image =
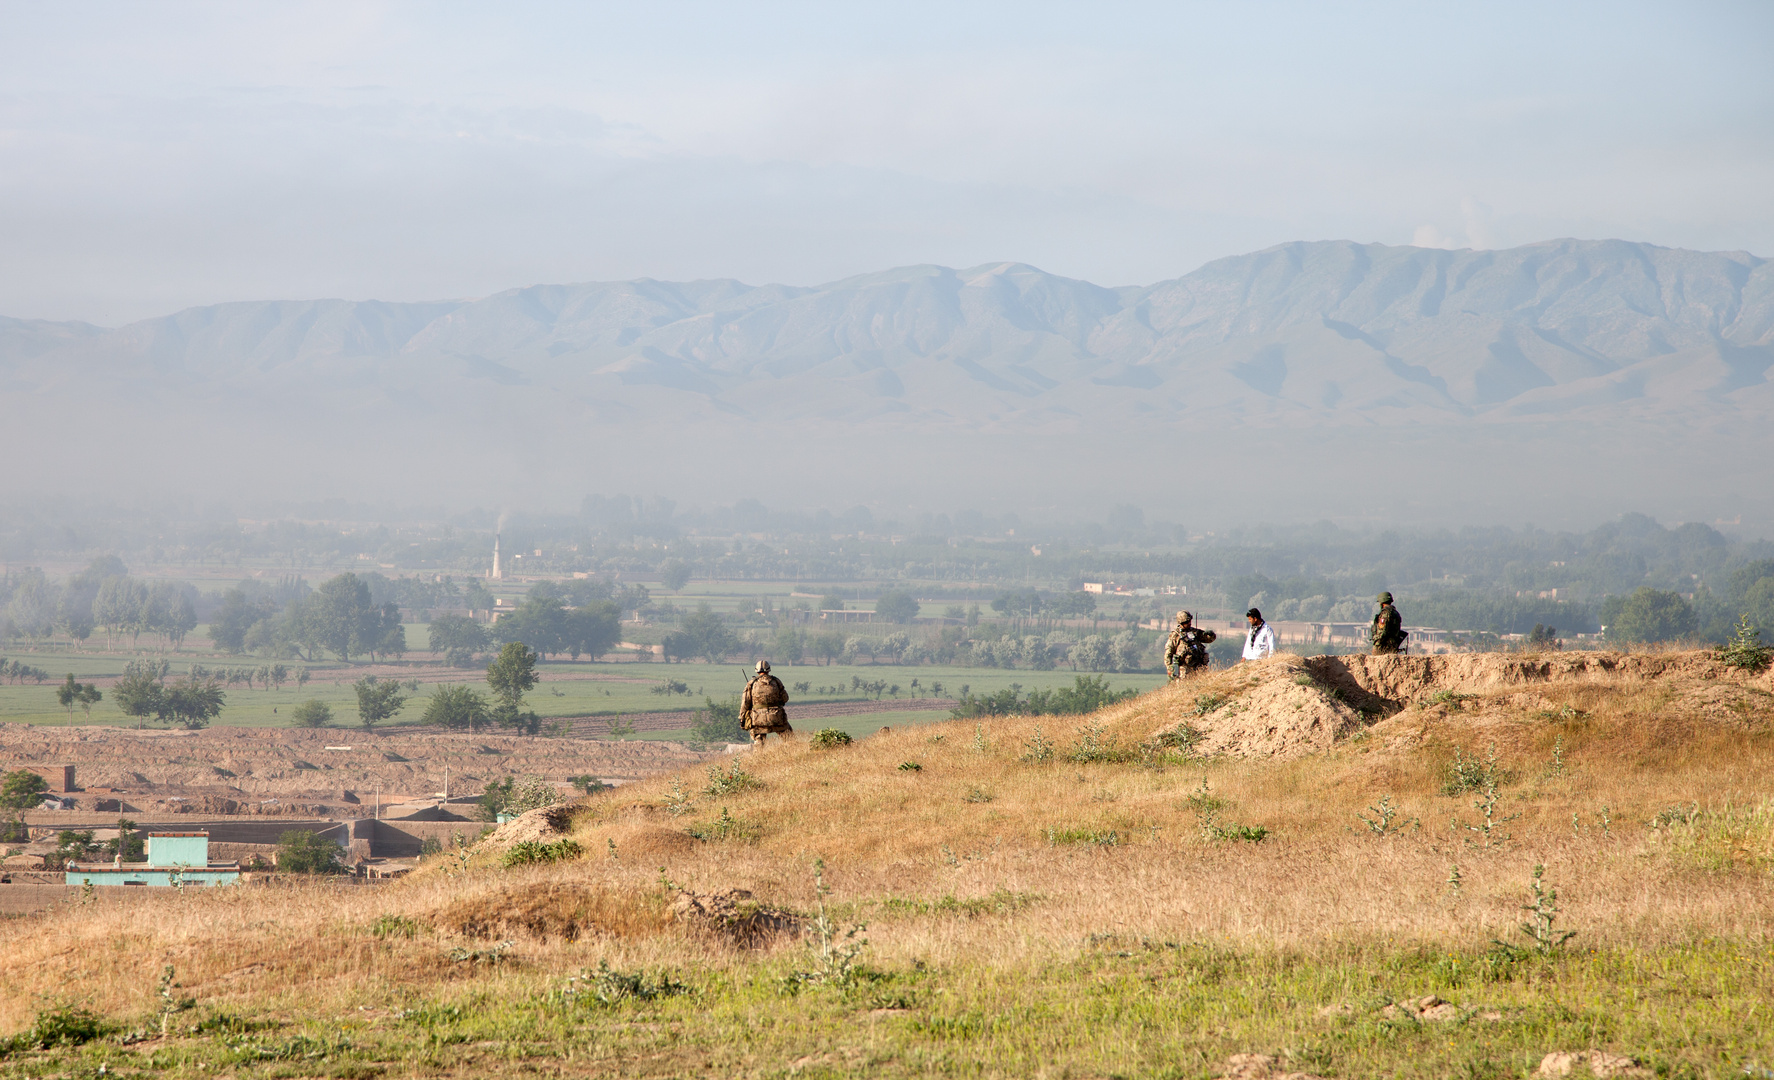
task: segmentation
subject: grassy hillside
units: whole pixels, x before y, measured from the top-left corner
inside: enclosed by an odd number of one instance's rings
[[[529,815],[467,853],[445,853],[402,884],[372,889],[316,884],[99,898],[5,927],[14,976],[0,992],[0,1025],[25,1035],[12,1067],[37,1073],[310,1076],[424,1075],[1173,1076],[1524,1076],[1553,1051],[1607,1050],[1664,1075],[1746,1076],[1774,1067],[1774,918],[1773,685],[1700,656],[1590,657],[1283,658],[1165,688],[1091,717],[939,722],[824,750],[801,741],[596,796],[567,815]],[[28,1050],[81,1018],[90,1009],[95,1037],[75,1046]],[[179,985],[165,1013],[157,982],[169,962]]]

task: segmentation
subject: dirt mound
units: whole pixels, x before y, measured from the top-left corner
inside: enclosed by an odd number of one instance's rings
[[[574,941],[594,933],[626,938],[660,933],[670,920],[657,904],[649,905],[593,885],[569,882],[547,882],[503,889],[454,901],[437,914],[438,927],[473,939],[496,940],[524,937],[539,941]]]
[[[1534,690],[1562,686],[1631,687],[1655,680],[1668,690],[1668,708],[1725,723],[1754,723],[1766,713],[1768,675],[1751,676],[1718,662],[1711,652],[1656,654],[1581,652],[1530,654],[1460,654],[1429,656],[1326,656],[1303,658],[1283,655],[1178,682],[1140,698],[1110,715],[1149,722],[1155,735],[1172,735],[1204,755],[1289,758],[1323,751],[1380,720],[1408,709],[1457,698],[1511,696],[1516,704],[1536,708]]]
[[[1627,654],[1608,652],[1555,652],[1532,654],[1452,654],[1429,656],[1352,656],[1312,658],[1309,662],[1315,674],[1334,685],[1350,684],[1399,708],[1442,691],[1477,694],[1553,683],[1665,679],[1688,680],[1744,679],[1742,673],[1719,662],[1710,651],[1653,654]]]
[[[669,857],[687,854],[697,849],[698,841],[683,831],[656,827],[641,827],[619,842],[619,855],[647,858]]]
[[[498,827],[483,840],[483,844],[493,848],[505,848],[527,841],[547,842],[559,838],[569,830],[575,804],[558,804],[529,811]]]
[[[732,889],[709,894],[682,892],[670,908],[670,914],[676,921],[710,933],[742,947],[753,947],[764,944],[780,935],[799,933],[801,919],[792,912],[758,903],[749,890]]]
[[[1306,659],[1279,655],[1264,662],[1240,666],[1228,672],[1183,681],[1138,700],[1156,705],[1162,720],[1160,732],[1177,733],[1194,744],[1193,751],[1205,755],[1260,756],[1284,758],[1325,751],[1383,714],[1377,707],[1366,712],[1318,678]]]

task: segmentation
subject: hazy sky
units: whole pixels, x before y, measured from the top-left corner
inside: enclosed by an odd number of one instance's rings
[[[479,295],[528,283],[597,279],[722,277],[809,284],[896,265],[1018,260],[1111,286],[1173,278],[1210,259],[1300,238],[1497,247],[1568,235],[1774,253],[1774,3],[1524,4],[722,4],[0,4],[0,314],[115,323],[218,300],[334,296],[401,300]]]

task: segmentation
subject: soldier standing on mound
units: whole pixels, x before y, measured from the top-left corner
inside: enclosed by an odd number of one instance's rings
[[[756,666],[756,673],[745,688],[742,697],[740,716],[741,725],[751,734],[755,746],[762,747],[768,734],[776,734],[783,740],[793,732],[783,707],[788,702],[788,694],[782,682],[770,673],[770,663],[761,659]]]
[[[1380,604],[1380,610],[1375,616],[1371,627],[1370,636],[1374,655],[1400,653],[1407,634],[1402,628],[1402,618],[1393,604],[1393,595],[1388,591],[1378,594],[1375,601]]]
[[[1179,611],[1166,645],[1165,660],[1170,679],[1174,681],[1182,675],[1205,669],[1210,662],[1206,646],[1217,638],[1213,630],[1195,628],[1192,624],[1192,612]]]

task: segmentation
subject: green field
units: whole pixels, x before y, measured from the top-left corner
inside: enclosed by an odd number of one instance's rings
[[[737,695],[751,669],[745,663],[575,662],[564,658],[539,664],[540,684],[528,697],[528,706],[547,719],[700,708],[705,699]],[[979,695],[1018,685],[1025,691],[1071,685],[1076,673],[1069,670],[1041,671],[932,666],[781,664],[774,671],[791,690],[790,716],[798,729],[835,726],[859,738],[886,724],[919,723],[948,716],[946,711],[893,711],[803,721],[794,719],[796,705],[871,700],[875,696],[851,689],[852,678],[898,686],[898,692],[881,691],[880,701],[935,696],[931,684],[941,684],[943,697],[959,697],[964,687]],[[77,708],[71,718],[56,702],[56,688],[68,672],[83,681],[119,677],[132,654],[102,652],[102,641],[82,652],[53,647],[35,653],[15,652],[9,657],[51,673],[44,683],[0,684],[0,722],[60,725],[71,723],[134,725],[108,696],[93,708],[90,722]],[[350,683],[371,665],[326,661],[310,664],[286,660],[293,678],[280,689],[228,687],[227,703],[218,721],[220,725],[259,727],[285,724],[291,705],[315,697],[332,707],[338,727],[356,727],[356,698]],[[415,650],[400,661],[372,666],[382,677],[419,680],[420,689],[394,723],[417,723],[430,688],[442,684],[481,684],[478,672],[446,668],[425,652]],[[196,663],[211,669],[258,667],[264,662],[250,657],[233,658],[200,650],[191,643],[208,641],[201,626],[181,650],[141,652],[144,659],[168,659],[174,679]],[[1109,675],[1111,687],[1148,689],[1164,682],[1161,674]],[[424,625],[407,626],[408,641],[418,650],[427,642]],[[292,675],[298,666],[309,669],[312,681],[298,692]],[[652,692],[674,680],[687,686],[689,694]],[[644,732],[639,737],[682,738],[681,732]]]

